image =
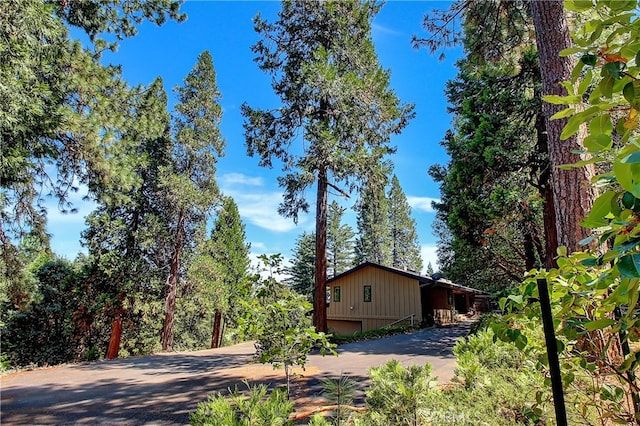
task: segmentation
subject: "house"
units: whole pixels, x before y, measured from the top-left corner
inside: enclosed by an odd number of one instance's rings
[[[346,334],[380,328],[396,323],[409,322],[432,324],[446,324],[454,321],[456,312],[463,314],[472,309],[479,311],[488,300],[488,293],[451,282],[441,278],[425,276],[418,273],[381,265],[370,262],[366,262],[326,281],[330,294],[327,310],[328,328],[339,334]]]

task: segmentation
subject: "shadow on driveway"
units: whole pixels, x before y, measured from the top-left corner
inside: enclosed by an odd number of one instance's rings
[[[185,353],[170,353],[151,356],[64,366],[10,374],[1,378],[1,425],[52,424],[108,424],[129,425],[148,424],[163,425],[188,423],[189,415],[207,395],[237,386],[244,390],[243,380],[277,386],[284,382],[284,372],[267,367],[250,363],[255,352],[252,342],[219,349]],[[456,339],[468,333],[470,322],[464,322],[452,327],[427,329],[373,341],[346,344],[339,348],[340,357],[311,355],[306,370],[296,382],[293,391],[293,398],[318,397],[321,391],[320,378],[347,374],[359,383],[361,402],[368,379],[368,368],[381,365],[391,359],[398,359],[403,365],[431,363],[441,382],[450,381],[455,363],[451,350]]]

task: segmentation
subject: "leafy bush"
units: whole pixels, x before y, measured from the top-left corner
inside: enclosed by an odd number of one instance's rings
[[[261,363],[271,363],[276,368],[283,367],[285,372],[288,396],[290,392],[290,382],[292,371],[291,367],[297,365],[304,368],[309,352],[316,347],[322,355],[329,352],[337,356],[326,334],[316,332],[309,314],[312,310],[312,306],[305,297],[286,287],[271,276],[259,283],[260,287],[256,293],[254,298],[249,301],[245,301],[247,316],[238,320],[240,329],[244,336],[256,339],[256,356]],[[276,257],[273,261],[275,266],[279,265],[280,259]]]
[[[482,378],[490,378],[493,374],[486,374],[490,371],[500,369],[511,369],[517,372],[523,364],[523,355],[514,345],[500,341],[494,342],[494,336],[492,331],[488,330],[460,339],[454,347],[453,351],[456,356],[458,367],[455,369],[456,379],[461,379],[466,388],[471,388],[480,384]]]
[[[332,334],[330,340],[337,345],[360,341],[364,341],[369,340],[382,338],[398,334],[412,331],[419,328],[415,326],[405,325],[399,325],[354,333],[349,335],[340,335]]]
[[[437,380],[431,376],[432,368],[428,363],[423,367],[413,365],[405,368],[395,359],[382,366],[370,370],[371,387],[366,391],[367,398],[366,403],[369,410],[362,415],[357,417],[359,424],[374,425],[410,425],[425,424],[425,412],[434,395],[440,392],[436,388]]]
[[[190,415],[190,425],[235,426],[279,426],[290,425],[289,415],[293,412],[293,403],[288,401],[286,391],[281,389],[274,389],[267,398],[267,386],[262,384],[251,387],[245,382],[248,388],[246,395],[239,392],[237,386],[231,394],[227,396],[218,393],[214,396],[209,396],[208,400],[199,404],[195,412]]]

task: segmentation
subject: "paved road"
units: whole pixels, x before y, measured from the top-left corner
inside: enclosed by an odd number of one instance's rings
[[[250,363],[254,352],[253,344],[246,343],[235,346],[197,352],[160,354],[152,356],[57,367],[7,375],[0,379],[0,425],[25,424],[76,424],[131,425],[146,424],[163,425],[188,423],[188,415],[208,394],[232,387],[244,379],[257,380],[273,383],[281,381],[282,373]],[[350,375],[365,384],[368,369],[395,358],[405,365],[431,363],[435,374],[443,383],[452,379],[455,362],[451,349],[456,339],[467,333],[470,323],[464,322],[448,328],[433,328],[373,341],[348,344],[339,348],[340,357],[311,355],[307,369],[307,394],[318,393],[318,377]]]

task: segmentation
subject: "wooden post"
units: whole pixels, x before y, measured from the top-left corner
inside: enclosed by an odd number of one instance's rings
[[[554,401],[557,426],[567,426],[567,419],[559,361],[551,308],[549,296],[548,285],[546,279],[538,279],[537,281],[542,317],[546,346],[550,372],[551,383]]]

